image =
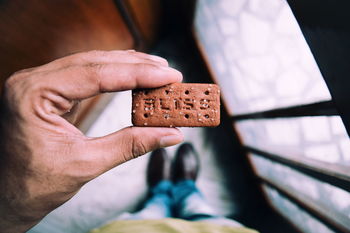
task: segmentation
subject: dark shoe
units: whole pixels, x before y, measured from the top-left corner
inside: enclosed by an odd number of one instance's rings
[[[192,180],[196,180],[199,170],[199,158],[197,154],[192,145],[193,144],[187,143],[183,143],[178,149],[176,153],[175,159],[173,163],[172,176],[173,181],[176,182],[189,179]]]
[[[170,180],[171,161],[170,160],[165,149],[161,148],[152,152],[148,163],[147,176],[147,181],[149,186],[152,187],[159,183],[160,181],[165,180]]]

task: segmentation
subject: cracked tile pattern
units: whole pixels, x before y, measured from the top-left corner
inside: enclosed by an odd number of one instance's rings
[[[280,154],[281,156],[286,155],[301,156],[324,162],[346,166],[350,166],[350,141],[344,125],[340,116],[320,116],[316,117],[301,117],[289,119],[278,119],[248,120],[236,123],[236,128],[240,133],[242,139],[245,144],[268,151]]]
[[[198,1],[194,25],[195,34],[202,45],[220,85],[227,105],[232,114],[239,114],[266,110],[279,107],[303,104],[332,99],[321,74],[308,46],[288,5],[284,0],[201,0]]]

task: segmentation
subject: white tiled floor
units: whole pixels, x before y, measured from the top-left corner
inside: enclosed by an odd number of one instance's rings
[[[145,173],[149,155],[145,155],[115,168],[85,185],[77,195],[69,201],[51,213],[40,223],[28,232],[33,233],[83,233],[93,228],[125,211],[133,211],[143,200],[147,191]],[[182,128],[186,141],[191,141],[200,154],[201,162],[201,171],[197,183],[199,187],[208,200],[217,210],[221,215],[230,215],[235,212],[235,206],[231,196],[225,185],[225,178],[218,168],[213,151],[210,150],[210,144],[204,142],[203,132],[203,128]],[[131,92],[122,92],[116,94],[101,115],[87,133],[90,136],[102,136],[120,129],[127,126],[131,125]],[[176,146],[167,149],[172,157],[176,150]]]
[[[304,104],[332,99],[328,89],[287,1],[283,0],[201,0],[197,2],[194,20],[194,32],[206,55],[217,80],[222,89],[222,94],[226,101],[230,114],[240,114],[271,109],[293,105]]]

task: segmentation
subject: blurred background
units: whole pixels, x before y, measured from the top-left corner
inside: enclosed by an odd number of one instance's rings
[[[274,233],[305,232],[313,233],[350,232],[350,143],[347,131],[350,127],[350,97],[349,61],[350,49],[349,3],[344,0],[305,1],[299,0],[71,0],[38,1],[1,0],[0,5],[0,87],[14,71],[44,64],[57,58],[78,52],[92,50],[116,50],[132,49],[161,56],[168,59],[170,65],[183,73],[185,82],[206,82],[219,84],[222,91],[222,124],[215,128],[182,128],[186,141],[191,141],[200,155],[201,169],[197,183],[210,204],[221,214],[239,221],[262,232]],[[115,168],[84,186],[75,197],[51,213],[29,232],[34,233],[83,233],[124,212],[137,210],[147,194],[145,174],[148,159],[146,155]],[[83,101],[76,124],[83,132],[92,137],[101,136],[131,125],[131,92],[105,94]],[[172,156],[176,146],[168,149]]]

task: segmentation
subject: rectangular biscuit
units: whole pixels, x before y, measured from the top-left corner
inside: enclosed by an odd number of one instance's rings
[[[218,85],[212,84],[182,83],[174,83],[160,88],[150,89],[144,89],[134,90],[132,96],[132,123],[136,126],[145,126],[149,127],[153,126],[170,127],[214,127],[220,125],[220,91]]]

